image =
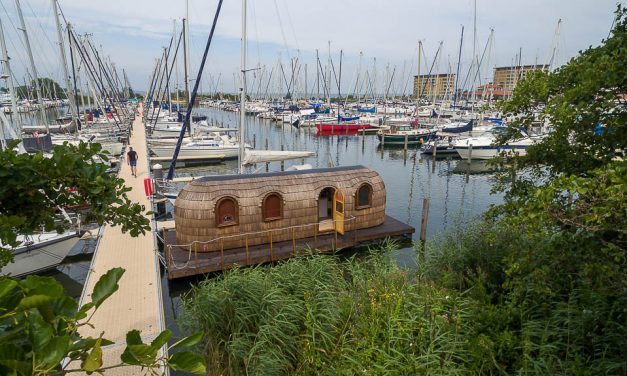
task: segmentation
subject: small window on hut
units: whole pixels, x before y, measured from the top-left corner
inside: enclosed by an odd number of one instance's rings
[[[372,186],[366,183],[360,186],[357,191],[355,199],[356,205],[356,209],[362,209],[366,208],[371,207],[372,203]]]
[[[234,225],[238,224],[238,206],[236,200],[230,197],[226,197],[219,200],[216,205],[216,227],[222,227]]]
[[[282,218],[282,199],[280,195],[276,193],[271,193],[264,198],[262,209],[263,219],[265,221],[270,221],[277,220]]]

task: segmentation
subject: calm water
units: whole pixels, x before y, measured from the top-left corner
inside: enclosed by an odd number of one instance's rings
[[[297,129],[288,124],[279,124],[249,116],[247,122],[246,140],[250,144],[256,143],[256,149],[265,149],[266,139],[270,150],[281,150],[281,145],[286,150],[312,151],[316,153],[315,157],[304,159],[304,163],[310,164],[315,168],[334,166],[362,165],[377,171],[382,177],[386,185],[387,197],[386,213],[419,229],[421,218],[423,198],[431,198],[427,232],[429,236],[446,229],[459,219],[470,218],[482,213],[492,204],[501,203],[501,196],[491,195],[492,175],[473,173],[477,166],[474,162],[469,175],[466,161],[454,160],[450,158],[434,160],[429,156],[422,156],[417,148],[405,151],[400,147],[381,147],[375,135],[335,136],[316,136],[315,129]],[[192,175],[232,174],[237,172],[237,161],[226,161],[217,165],[177,169],[177,176]],[[199,113],[207,114],[210,120],[231,128],[237,127],[239,114],[211,109],[199,109]],[[265,163],[249,168],[249,172],[265,173]],[[280,162],[272,162],[269,166],[269,171],[280,171]],[[301,159],[293,161],[284,161],[285,168],[295,164],[303,164]]]

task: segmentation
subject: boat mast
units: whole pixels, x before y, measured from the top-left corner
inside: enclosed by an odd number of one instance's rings
[[[35,82],[36,93],[40,111],[42,118],[46,128],[46,133],[49,134],[50,133],[48,123],[46,120],[46,116],[43,103],[41,89],[37,72],[27,31],[19,0],[15,0],[17,10],[21,26],[21,30],[23,31],[26,46],[32,71],[33,71],[33,78]]]
[[[418,62],[417,75],[417,84],[418,82],[417,88],[415,85],[416,99],[416,118],[420,117],[419,116],[420,98],[421,94],[422,82],[420,75],[421,65],[421,58],[422,42],[423,41],[419,40],[418,49]]]
[[[478,57],[476,56],[477,32],[476,19],[477,21],[477,2],[478,1],[474,0],[473,23],[473,47],[472,60],[470,72],[472,72],[476,64],[477,73],[479,69],[478,61]],[[474,87],[470,87],[473,93],[473,109],[474,107],[474,98],[475,100],[474,91],[475,93]],[[466,104],[468,101],[468,94],[466,97]],[[473,80],[473,86],[475,84]]]
[[[7,74],[7,81],[10,95],[11,99],[12,117],[18,139],[21,134],[21,127],[17,105],[15,86],[13,79],[13,74],[11,70],[10,64],[10,60],[7,49],[1,19],[0,20],[0,47],[2,51],[2,57],[5,69],[5,73]]]
[[[244,170],[243,164],[245,149],[245,117],[246,113],[245,109],[246,95],[246,59],[247,45],[246,44],[247,0],[242,0],[242,25],[241,48],[241,67],[240,108],[240,119],[239,142],[238,169],[238,173],[242,174]]]
[[[185,85],[185,89],[187,93],[188,97],[188,104],[191,100],[191,93],[189,90],[189,73],[190,69],[189,64],[190,61],[189,56],[189,0],[186,0],[186,15],[183,21],[183,28],[185,37],[184,38],[184,65]],[[189,104],[190,106],[193,104]]]
[[[319,56],[318,49],[316,49],[316,59],[318,64],[317,65],[316,77],[317,93],[317,101],[315,102],[319,103],[320,99],[320,77],[319,60]]]
[[[69,101],[71,115],[80,130],[80,124],[78,124],[80,121],[74,95],[70,95],[71,91],[71,85],[69,77],[69,72],[68,70],[62,31],[61,24],[59,18],[59,13],[57,4],[57,0],[52,0],[53,13],[54,13],[57,30],[58,37],[58,41],[60,52],[60,61],[64,72],[65,90],[66,97]]]
[[[455,110],[456,106],[457,97],[458,91],[459,73],[460,69],[461,53],[462,52],[463,40],[464,27],[462,24],[462,28],[460,41],[460,45],[458,57],[457,72],[455,78],[455,88],[453,96],[453,110]]]
[[[552,51],[550,59],[548,63],[548,65],[543,65],[543,69],[547,69],[549,72],[553,66],[557,52],[559,41],[560,31],[562,20],[563,19],[559,19],[557,24],[551,49]]]

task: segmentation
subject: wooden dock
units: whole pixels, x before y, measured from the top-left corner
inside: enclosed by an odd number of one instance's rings
[[[80,302],[82,304],[88,303],[95,284],[104,273],[115,267],[121,267],[126,270],[119,283],[119,289],[96,312],[91,320],[94,327],[83,326],[79,329],[82,335],[96,338],[104,331],[104,337],[115,343],[103,348],[104,367],[120,363],[120,356],[126,345],[126,332],[135,329],[140,330],[143,343],[149,342],[165,329],[159,265],[159,256],[156,250],[153,233],[149,231],[144,235],[133,237],[129,234],[122,234],[120,226],[113,227],[107,226],[96,248]],[[132,188],[128,195],[131,201],[142,204],[148,212],[151,208],[151,203],[145,195],[143,183],[144,178],[149,178],[148,154],[145,138],[145,129],[140,116],[136,116],[129,145],[138,153],[137,177],[132,176],[130,168],[126,163],[122,164],[119,176],[126,181],[126,186]],[[107,370],[107,375],[139,375],[147,372],[137,367],[123,367]]]
[[[338,249],[354,247],[370,242],[390,238],[409,235],[415,232],[414,228],[387,215],[383,224],[375,227],[346,232],[345,235],[337,235],[333,232],[327,233],[314,237],[271,243],[271,236],[268,244],[210,252],[196,252],[193,246],[185,248],[171,245],[176,244],[176,232],[164,226],[165,253],[168,265],[168,279],[176,279],[228,269],[237,266],[246,266],[271,262],[309,253],[315,250],[319,252],[330,252]],[[277,232],[282,230],[272,230]]]

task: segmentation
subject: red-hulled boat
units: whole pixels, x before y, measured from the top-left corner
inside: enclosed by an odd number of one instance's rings
[[[363,123],[345,123],[339,122],[341,123],[328,123],[316,124],[315,126],[319,132],[333,132],[333,133],[346,131],[351,132],[355,132],[359,131],[363,129],[370,129],[374,128],[369,124]]]

